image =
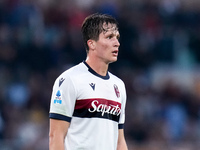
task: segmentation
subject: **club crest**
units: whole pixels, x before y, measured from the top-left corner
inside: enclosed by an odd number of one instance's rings
[[[114,83],[114,88],[117,98],[121,97],[120,96],[120,93],[117,85],[115,84]]]

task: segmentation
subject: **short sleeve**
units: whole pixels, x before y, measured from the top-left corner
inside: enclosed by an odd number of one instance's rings
[[[55,119],[64,120],[70,122],[72,117],[73,111],[74,113],[74,108],[76,100],[76,91],[72,80],[69,76],[65,75],[61,76],[57,78],[54,84],[51,98],[50,109],[49,117]]]
[[[122,93],[122,97],[121,108],[121,112],[119,120],[119,124],[118,128],[121,129],[123,129],[125,121],[125,114],[126,100],[126,90],[124,84],[123,84],[122,88],[123,86]]]

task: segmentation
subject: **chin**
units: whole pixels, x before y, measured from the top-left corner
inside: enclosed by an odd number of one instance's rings
[[[117,58],[112,60],[111,59],[110,63],[116,62],[117,60]]]

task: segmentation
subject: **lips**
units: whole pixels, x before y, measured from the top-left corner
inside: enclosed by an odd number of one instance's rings
[[[118,50],[115,50],[111,52],[114,53],[112,54],[118,55]]]

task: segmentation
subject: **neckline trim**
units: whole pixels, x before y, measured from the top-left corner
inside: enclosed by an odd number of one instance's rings
[[[87,61],[83,61],[84,64],[88,67],[88,71],[94,75],[101,78],[105,80],[108,80],[110,77],[107,71],[106,76],[103,76],[94,71],[86,62]]]

